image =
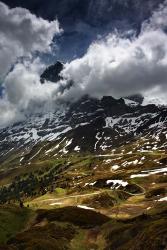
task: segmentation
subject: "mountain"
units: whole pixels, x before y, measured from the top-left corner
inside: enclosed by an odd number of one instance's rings
[[[93,153],[103,153],[129,143],[139,140],[145,140],[145,143],[138,147],[139,152],[148,148],[156,150],[157,149],[165,150],[167,145],[166,141],[167,129],[167,107],[156,106],[152,104],[144,106],[142,104],[144,98],[140,95],[134,95],[129,97],[117,99],[110,96],[105,96],[101,99],[93,98],[86,95],[75,102],[67,103],[61,103],[54,111],[43,114],[32,115],[24,121],[13,125],[0,131],[0,155],[2,164],[11,154],[16,153],[20,160],[25,158],[29,160],[40,157],[40,155],[58,155],[62,156],[66,154],[75,152],[82,153],[88,152]],[[50,66],[41,74],[41,83],[44,85],[45,81],[58,82],[61,78],[60,74],[63,69],[63,64],[59,61],[55,64]],[[36,152],[37,145],[41,149]],[[26,155],[30,155],[30,158]]]
[[[0,234],[0,249],[43,249],[60,250],[67,249],[74,250],[79,249],[132,250],[165,250],[167,245],[167,216],[167,184],[167,107],[154,105],[143,105],[141,96],[137,95],[130,97],[116,99],[110,96],[105,96],[99,99],[86,95],[74,102],[63,102],[55,107],[54,111],[43,114],[31,115],[25,120],[0,130],[0,219],[1,223]],[[41,77],[42,84],[49,80],[58,84],[63,65],[59,62],[45,70]]]
[[[136,102],[134,103],[142,104],[144,100],[144,97],[140,94],[135,94],[137,95],[132,95],[125,98],[129,100]]]
[[[56,82],[57,82],[63,78],[60,75],[61,71],[62,71],[64,66],[63,65],[61,62],[57,61],[54,65],[49,66],[41,75],[41,81],[42,85],[45,81]]]
[[[20,159],[24,157],[28,151],[34,151],[34,147],[43,143],[39,153],[34,152],[34,157],[38,157],[38,154],[46,155],[48,150],[50,149],[50,154],[54,155],[55,154],[61,155],[74,152],[82,152],[101,153],[131,142],[136,141],[140,138],[148,138],[145,141],[146,145],[142,145],[142,147],[137,150],[144,150],[148,144],[148,140],[150,140],[150,149],[155,148],[164,150],[167,145],[166,141],[167,127],[167,122],[166,118],[167,112],[167,108],[163,107],[159,107],[152,105],[143,106],[139,105],[135,106],[130,103],[126,104],[124,99],[115,99],[109,96],[105,96],[101,100],[85,96],[76,102],[69,104],[62,104],[54,113],[50,113],[43,115],[40,114],[34,117],[33,116],[26,120],[4,129],[0,130],[0,137],[1,141],[0,146],[1,163],[12,153],[20,151]]]

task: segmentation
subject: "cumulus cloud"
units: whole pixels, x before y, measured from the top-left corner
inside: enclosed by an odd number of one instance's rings
[[[32,14],[27,9],[19,8],[9,9],[8,6],[0,2],[0,74],[0,78],[4,80],[2,81],[3,87],[3,93],[0,99],[0,127],[3,127],[13,122],[24,119],[30,113],[34,113],[49,108],[54,100],[54,96],[58,91],[57,86],[52,83],[46,83],[45,85],[41,85],[40,80],[40,74],[45,66],[37,55],[51,52],[52,39],[63,31],[60,28],[57,20],[50,22],[41,18],[39,18]]]
[[[22,110],[26,110],[28,107],[31,100],[35,100],[40,103],[41,102],[47,100],[52,99],[51,93],[52,95],[53,89],[57,88],[55,84],[51,83],[47,83],[43,85],[41,85],[40,80],[39,74],[38,74],[40,69],[39,64],[41,67],[43,66],[41,62],[40,63],[38,59],[34,61],[27,61],[22,64],[21,63],[17,64],[12,72],[6,77],[5,82],[6,97],[11,104],[21,107]]]
[[[108,34],[104,39],[100,39],[92,43],[85,55],[66,64],[62,74],[65,79],[56,84],[47,82],[41,86],[40,79],[40,74],[44,68],[44,64],[39,57],[34,57],[35,52],[39,52],[43,53],[51,51],[52,40],[55,35],[62,32],[57,21],[50,22],[31,14],[28,10],[20,8],[10,9],[5,5],[0,2],[0,75],[5,78],[3,82],[4,92],[0,102],[0,127],[25,119],[30,114],[50,110],[55,108],[55,102],[60,99],[74,100],[85,94],[88,94],[97,97],[101,97],[104,95],[111,95],[115,97],[126,96],[132,94],[141,93],[147,96],[147,100],[155,99],[154,97],[158,96],[166,103],[167,77],[167,41],[166,26],[167,0],[149,19],[143,23],[140,34],[136,37],[134,32],[130,31],[131,35],[115,33]],[[71,79],[75,84],[69,86]],[[10,72],[8,70],[14,65]]]
[[[36,51],[41,52],[45,52],[49,51],[52,40],[55,35],[61,33],[61,28],[60,30],[59,24],[57,20],[50,22],[41,18],[39,18],[32,14],[26,9],[20,8],[15,8],[11,9],[6,5],[0,2],[0,60],[0,78],[4,77],[6,73],[10,70],[11,65],[15,63],[18,57],[29,56]]]
[[[58,97],[59,93],[59,86],[51,82],[45,82],[45,84],[41,84],[40,79],[40,73],[44,66],[44,65],[39,58],[34,60],[28,59],[21,63],[17,63],[12,71],[6,76],[4,83],[5,90],[3,96],[0,100],[0,116],[1,118],[0,123],[0,127],[5,126],[17,121],[23,120],[30,115],[49,111],[54,110],[55,106],[55,101]]]
[[[148,93],[160,94],[166,92],[167,88],[167,38],[166,29],[167,0],[165,2],[152,16],[149,20],[143,23],[141,32],[138,37],[132,36],[131,38],[127,38],[117,33],[108,35],[105,39],[94,42],[89,48],[86,54],[81,58],[74,60],[66,65],[63,75],[68,79],[72,79],[75,83],[74,87],[68,92],[65,93],[68,98],[72,96],[79,96],[83,94],[90,94],[97,97],[100,97],[104,95],[111,95],[117,97],[130,95],[131,94],[140,93],[149,95]],[[153,91],[154,88],[159,90],[157,92]]]
[[[0,102],[0,128],[2,128],[8,125],[9,125],[14,122],[20,121],[24,119],[24,117],[14,105],[13,105],[5,99],[1,99]]]

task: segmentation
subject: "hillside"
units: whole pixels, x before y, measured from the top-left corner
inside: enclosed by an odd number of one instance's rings
[[[73,103],[62,102],[51,112],[28,117],[23,121],[0,130],[0,219],[2,223],[3,233],[0,233],[0,241],[3,245],[0,249],[70,249],[75,250],[102,249],[127,250],[131,249],[138,250],[165,250],[167,245],[166,231],[167,179],[167,107],[152,105],[143,106],[141,99],[135,96],[135,99],[130,97],[117,99],[107,95],[100,99],[88,96],[84,96]],[[55,71],[56,65],[46,70],[43,75],[49,79],[52,69]],[[13,217],[16,221],[14,225],[6,220],[13,221]],[[23,202],[25,208],[17,208]]]

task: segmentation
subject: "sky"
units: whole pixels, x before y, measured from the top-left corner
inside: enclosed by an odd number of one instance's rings
[[[14,123],[25,119],[29,116],[41,112],[47,112],[56,108],[58,100],[76,100],[85,94],[100,98],[105,95],[110,95],[117,98],[139,93],[145,96],[145,104],[159,101],[162,104],[167,104],[167,69],[167,1],[141,0],[99,0],[83,1],[75,0],[49,1],[39,0],[31,1],[7,0],[0,3],[0,80],[1,84],[0,91],[0,127],[4,127]],[[49,82],[42,84],[40,82],[40,75],[48,64],[55,62],[61,59],[65,65],[62,73],[63,79],[57,84]],[[67,87],[70,80],[74,82],[73,86],[62,93],[60,89]]]
[[[4,0],[4,2],[12,8],[18,6],[28,9],[34,14],[47,20],[52,21],[57,17],[64,31],[63,36],[60,36],[56,43],[59,45],[59,49],[56,54],[59,60],[66,60],[84,55],[88,47],[99,35],[104,36],[116,29],[121,31],[133,29],[139,31],[143,20],[148,19],[151,15],[152,11],[158,7],[158,5],[164,0],[82,0],[84,1],[78,0],[30,0],[26,1],[22,0]]]

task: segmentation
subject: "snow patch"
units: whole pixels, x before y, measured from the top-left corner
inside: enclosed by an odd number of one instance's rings
[[[77,145],[74,149],[74,151],[79,152],[80,151],[80,147],[78,146]]]
[[[84,205],[79,205],[76,207],[88,210],[93,210],[95,209]]]
[[[128,184],[128,182],[120,180],[107,180],[106,183],[109,184],[113,184],[113,187],[110,188],[112,189],[116,188],[117,189],[121,186],[126,187]]]
[[[121,167],[118,165],[114,165],[113,167],[112,165],[112,170],[117,170]]]

